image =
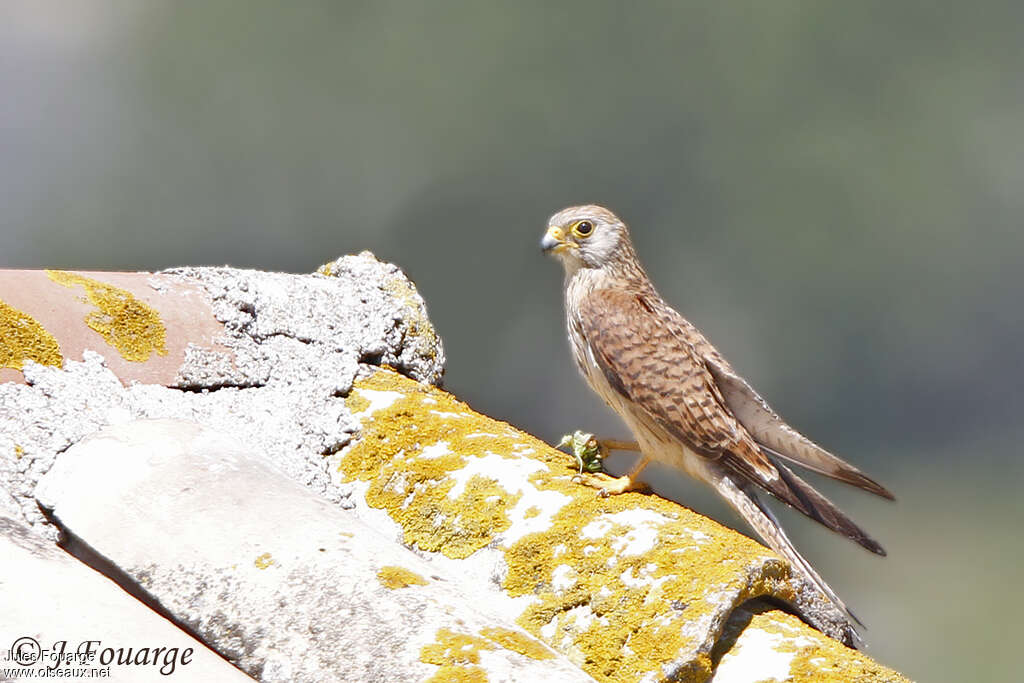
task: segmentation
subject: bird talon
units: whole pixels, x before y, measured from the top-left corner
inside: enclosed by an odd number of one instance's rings
[[[574,476],[572,480],[597,490],[598,497],[604,498],[630,491],[647,489],[646,484],[632,479],[627,475],[622,477],[614,477],[603,473],[586,473]]]

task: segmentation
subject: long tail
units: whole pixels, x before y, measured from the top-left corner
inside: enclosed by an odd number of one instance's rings
[[[772,454],[801,466],[890,500],[895,500],[892,493],[852,465],[830,453],[788,425],[751,386],[719,357],[707,356],[705,360],[720,389],[728,407],[763,449]]]
[[[845,640],[850,644],[858,644],[862,642],[855,626],[862,624],[835,592],[796,549],[769,508],[760,500],[750,484],[739,484],[731,477],[717,468],[706,468],[706,479],[746,521],[767,545],[782,556],[835,606],[845,622]]]
[[[828,499],[781,462],[773,461],[752,442],[742,441],[735,444],[736,452],[724,452],[717,460],[724,473],[733,478],[745,491],[753,492],[746,484],[753,484],[827,528],[857,543],[866,549],[881,556],[887,555],[884,548]],[[764,473],[766,469],[777,476],[767,477]]]

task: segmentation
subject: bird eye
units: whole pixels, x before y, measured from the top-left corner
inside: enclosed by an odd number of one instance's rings
[[[589,237],[592,233],[594,229],[592,222],[584,220],[583,221],[579,221],[573,225],[572,232],[575,236],[583,238]]]

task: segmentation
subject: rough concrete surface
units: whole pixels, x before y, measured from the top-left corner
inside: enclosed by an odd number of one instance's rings
[[[360,426],[357,438],[329,459],[340,484],[358,484],[350,498],[355,504],[354,512],[383,534],[398,537],[434,566],[460,573],[464,590],[473,593],[601,681],[707,680],[714,673],[732,615],[752,602],[769,602],[799,614],[807,623],[794,620],[805,633],[817,633],[806,624],[841,637],[847,628],[844,615],[774,553],[754,541],[659,496],[633,492],[601,499],[595,490],[574,481],[577,466],[571,457],[504,423],[477,413],[444,391],[414,382],[384,368],[357,379],[347,400]],[[819,658],[823,667],[857,653],[825,638],[837,648]],[[899,680],[898,674],[876,664],[862,680]]]
[[[225,325],[226,338],[221,342],[236,354],[233,370],[225,357],[202,352],[192,356],[180,371],[177,385],[183,388],[200,389],[230,385],[253,386],[273,382],[300,383],[342,394],[347,393],[356,362],[387,365],[417,380],[438,384],[443,374],[444,356],[440,341],[427,317],[425,306],[415,288],[396,266],[379,261],[366,251],[358,256],[346,256],[325,265],[313,276],[221,268],[180,268],[163,272],[202,284],[212,299],[214,316]]]
[[[99,660],[102,650],[133,650],[133,659],[146,647],[146,663],[127,666],[110,665],[112,681],[167,681],[169,676],[190,680],[244,681],[249,679],[225,660],[129,595],[98,573],[34,534],[22,523],[0,513],[0,615],[0,659],[4,659],[9,648],[20,641],[25,665],[0,660],[0,679],[13,678],[14,674],[3,675],[3,669],[28,670],[50,668],[60,675],[81,669],[106,669]],[[94,641],[94,657],[79,659],[33,658],[36,646],[54,652],[77,653],[85,641]],[[152,652],[157,647],[168,648],[157,655]],[[87,675],[70,677],[82,681]]]
[[[905,677],[876,663],[866,655],[843,648],[839,643],[807,628],[795,617],[775,609],[764,608],[751,611],[739,608],[736,615],[743,622],[735,638],[723,643],[725,650],[710,683],[758,683],[764,681],[787,681],[793,683],[821,683],[825,682],[848,683],[908,683]]]
[[[445,354],[416,289],[395,265],[383,263],[368,253],[340,258],[308,276],[224,268],[174,269],[149,280],[154,288],[173,288],[175,278],[192,290],[198,285],[208,293],[210,307],[225,331],[217,349],[191,346],[172,386],[133,383],[126,387],[105,365],[105,357],[117,354],[97,336],[94,350],[84,352],[82,362],[66,359],[62,368],[25,362],[23,371],[27,384],[0,383],[0,477],[26,523],[55,538],[33,500],[36,483],[63,450],[101,427],[138,418],[183,418],[232,434],[256,451],[276,453],[278,465],[290,476],[332,501],[346,504],[347,489],[330,485],[322,456],[343,447],[355,427],[343,400],[361,363],[385,363],[421,381],[440,383]]]
[[[458,575],[441,571],[358,521],[353,513],[338,508],[281,475],[271,463],[273,454],[253,453],[239,446],[232,437],[207,430],[187,421],[135,421],[100,431],[70,448],[43,479],[38,496],[62,528],[121,569],[164,608],[245,672],[264,681],[420,681],[448,667],[451,674],[476,669],[490,680],[590,680],[581,671],[462,590]],[[448,651],[460,635],[474,654]]]

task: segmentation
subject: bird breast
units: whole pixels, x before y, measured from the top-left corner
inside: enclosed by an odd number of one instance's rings
[[[703,459],[673,437],[647,413],[627,397],[624,396],[611,385],[595,358],[593,349],[586,337],[577,303],[593,289],[586,280],[577,277],[567,281],[566,300],[567,334],[573,357],[580,372],[590,387],[625,423],[645,455],[655,460],[683,470],[700,479],[705,477]]]

